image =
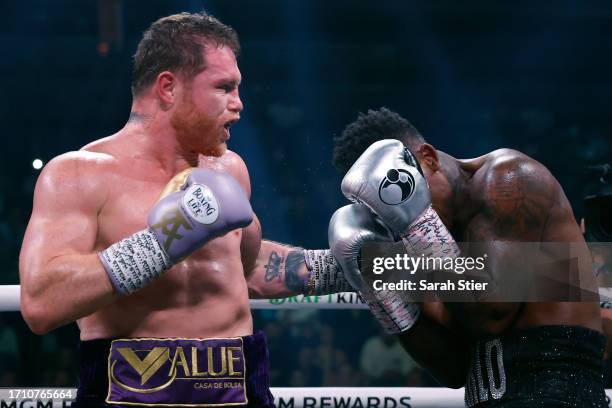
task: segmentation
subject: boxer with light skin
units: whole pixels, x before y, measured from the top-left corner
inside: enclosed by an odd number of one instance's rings
[[[489,253],[489,259],[504,259],[506,248],[501,242],[568,242],[586,246],[570,205],[560,185],[542,164],[515,150],[500,149],[474,159],[458,159],[433,148],[408,121],[390,110],[383,108],[360,115],[335,141],[334,164],[345,177],[341,188],[347,197],[368,205],[353,204],[337,211],[330,224],[330,245],[347,278],[357,289],[364,283],[354,261],[362,244],[369,240],[385,241],[389,231],[405,240],[418,225],[420,214],[429,202],[448,231],[442,238],[459,242],[499,242],[496,253]],[[388,315],[396,313],[397,308],[380,314],[375,296],[370,293],[372,311],[385,327],[397,335],[407,352],[443,384],[450,387],[466,387],[466,405],[480,407],[585,406],[606,406],[600,364],[604,342],[597,302],[467,303],[443,303],[405,304],[402,318],[389,322]],[[378,168],[385,167],[411,171],[417,181],[425,179],[428,187],[420,192],[417,186],[413,195],[404,204],[387,206],[370,186]],[[495,273],[495,262],[487,266]]]
[[[283,297],[303,293],[322,293],[351,290],[338,273],[324,284],[319,278],[326,273],[313,264],[326,255],[321,251],[308,251],[263,240],[260,225],[248,202],[251,191],[248,169],[239,155],[227,149],[230,127],[239,120],[243,105],[238,93],[242,77],[236,59],[240,47],[235,31],[207,14],[181,14],[158,19],[145,34],[134,57],[133,102],[128,122],[119,132],[51,160],[43,170],[36,185],[33,210],[20,254],[21,309],[26,322],[35,333],[42,334],[76,320],[79,327],[81,343],[81,381],[76,406],[104,406],[104,398],[117,402],[117,395],[107,395],[106,361],[111,339],[158,338],[242,338],[246,368],[257,371],[244,387],[248,403],[230,395],[221,401],[260,407],[273,406],[267,376],[267,351],[261,335],[254,335],[249,303],[250,297]],[[163,398],[152,404],[167,403]]]

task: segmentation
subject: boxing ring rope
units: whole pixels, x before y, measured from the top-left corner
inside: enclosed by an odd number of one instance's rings
[[[369,407],[376,408],[432,408],[436,407],[453,408],[464,407],[463,389],[407,387],[272,387],[271,391],[275,397],[275,404],[277,408],[318,408],[322,407],[335,408]],[[367,309],[367,307],[355,293],[348,292],[331,295],[317,296],[298,296],[282,299],[263,299],[250,301],[251,309],[328,309]],[[19,311],[20,285],[0,285],[0,312]],[[607,389],[606,393],[608,399],[612,398],[612,389]],[[0,398],[4,393],[0,388]]]
[[[0,312],[7,311],[20,311],[20,285],[0,285]]]
[[[293,297],[280,299],[264,299],[250,300],[251,309],[302,309],[306,308],[313,309],[367,309],[367,307],[355,293],[351,292],[332,294],[331,295],[315,296],[305,296],[301,295]],[[20,285],[0,285],[0,312],[7,311],[20,311]]]

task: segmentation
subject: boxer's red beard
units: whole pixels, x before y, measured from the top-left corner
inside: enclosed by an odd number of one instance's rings
[[[213,119],[198,111],[191,100],[185,100],[182,104],[172,116],[170,121],[173,128],[175,129],[179,143],[187,150],[206,155],[215,156],[222,156],[226,150],[226,146],[224,142],[224,128]]]

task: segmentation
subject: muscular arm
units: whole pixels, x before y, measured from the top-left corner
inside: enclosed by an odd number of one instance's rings
[[[251,298],[280,298],[302,294],[304,290],[304,283],[309,275],[305,262],[303,249],[289,246],[270,241],[265,240],[261,242],[261,247],[254,263],[247,277],[247,281],[249,292]]]
[[[258,220],[243,231],[243,263],[249,291],[251,298],[281,298],[299,294],[310,295],[323,295],[342,292],[352,292],[352,288],[344,276],[340,266],[332,255],[330,250],[306,250],[271,241],[261,241],[261,232]],[[256,236],[261,245],[250,247],[259,249],[256,253],[253,249],[244,251],[245,242],[254,241]],[[245,254],[251,255],[245,259]]]
[[[267,298],[280,298],[303,294],[305,281],[309,274],[304,258],[303,249],[267,240],[262,240],[262,231],[259,219],[255,215],[253,221],[248,227],[242,229],[241,252],[242,262],[249,291],[249,296],[254,299]],[[247,167],[240,157],[232,152],[226,155],[228,162],[232,163],[229,167],[233,172],[232,174],[239,180],[250,198],[251,189],[250,180]]]
[[[90,314],[112,301],[115,296],[112,286],[94,250],[97,231],[97,215],[105,199],[105,191],[99,187],[99,178],[87,177],[95,158],[87,157],[88,153],[78,152],[61,156],[48,163],[40,176],[35,189],[32,215],[26,231],[20,255],[21,309],[25,320],[35,333],[41,334]]]

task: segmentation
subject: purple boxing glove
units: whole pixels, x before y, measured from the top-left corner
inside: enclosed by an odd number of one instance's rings
[[[140,289],[173,265],[209,241],[238,228],[242,228],[250,224],[253,218],[253,213],[246,194],[238,182],[228,174],[207,169],[197,168],[188,170],[173,178],[160,199],[149,213],[148,222],[149,228],[138,232],[114,244],[98,254],[115,288],[119,293],[128,294]]]
[[[244,227],[250,224],[253,218],[252,209],[244,191],[238,182],[230,175],[211,170],[198,168],[193,170],[179,190],[171,193],[160,200],[153,208],[149,214],[148,221],[149,226],[173,263],[185,257],[208,241],[223,235],[232,230]]]

